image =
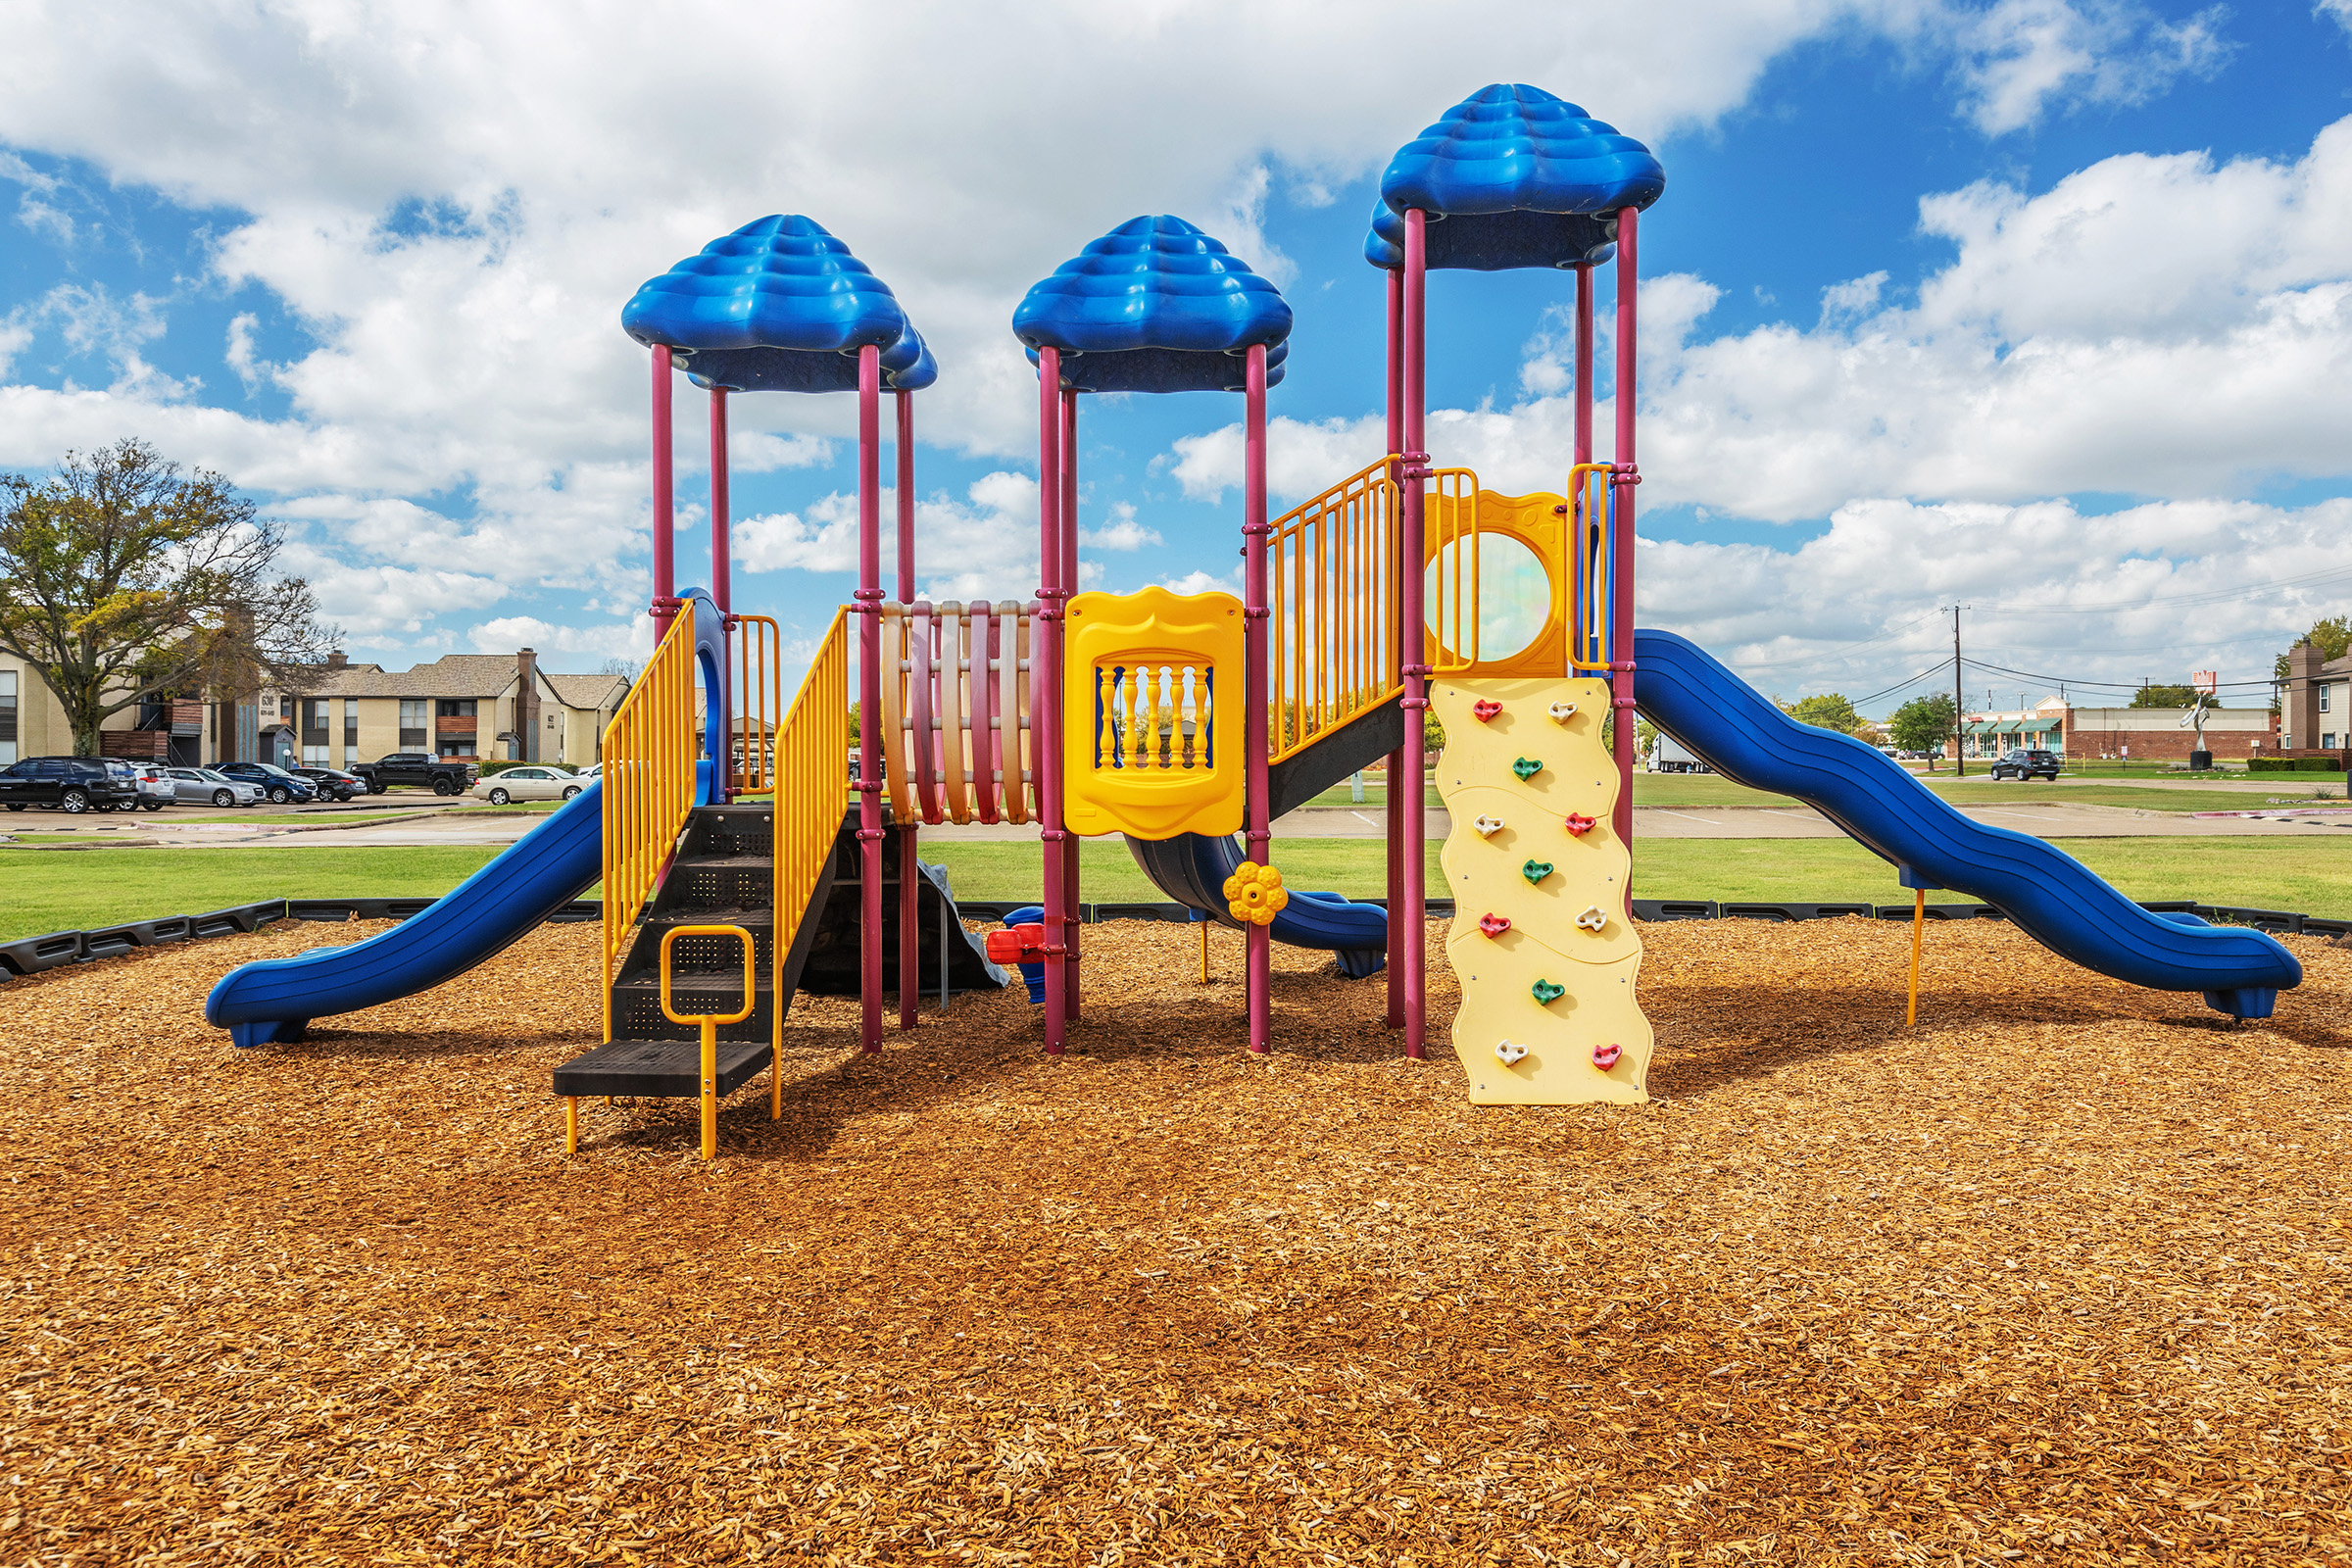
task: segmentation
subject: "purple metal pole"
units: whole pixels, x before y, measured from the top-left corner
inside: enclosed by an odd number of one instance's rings
[[[1576,289],[1574,342],[1574,383],[1575,387],[1574,463],[1582,465],[1592,462],[1593,407],[1592,376],[1593,354],[1593,279],[1591,266],[1575,268]]]
[[[900,826],[899,948],[898,958],[899,1029],[915,1029],[921,989],[916,980],[921,968],[919,951],[917,823],[911,820]],[[898,598],[902,604],[913,604],[915,597],[914,545],[914,467],[912,393],[901,390],[895,394],[895,431]],[[916,735],[918,758],[928,737]],[[941,678],[953,678],[953,671],[946,671]],[[894,667],[889,678],[899,678]]]
[[[1384,825],[1386,841],[1387,965],[1384,977],[1388,1027],[1402,1028],[1407,1017],[1402,984],[1404,941],[1403,831],[1400,782],[1407,760],[1401,746],[1387,757]],[[1386,273],[1386,452],[1391,455],[1388,477],[1393,485],[1401,486],[1401,464],[1394,459],[1401,450],[1401,351],[1403,279],[1400,270]],[[1400,518],[1390,515],[1388,539],[1391,606],[1396,603],[1401,557]],[[1391,676],[1400,682],[1405,654],[1399,617],[1389,626]]]
[[[679,606],[674,586],[674,542],[671,351],[668,345],[655,345],[652,351],[653,590],[651,612],[655,622],[657,645],[665,637]]]
[[[869,344],[858,351],[858,414],[859,584],[854,596],[859,617],[859,731],[860,960],[861,1039],[865,1052],[880,1052],[882,1030],[882,852],[880,738],[882,661],[879,528],[879,349]]]
[[[1067,595],[1077,593],[1079,581],[1077,468],[1077,392],[1065,389],[1060,395],[1060,431],[1058,440],[1060,466],[1061,584]],[[1064,840],[1064,899],[1070,917],[1067,924],[1065,964],[1067,1021],[1077,1021],[1081,1016],[1081,959],[1082,903],[1080,838],[1072,835]]]
[[[728,534],[729,511],[728,412],[726,389],[714,386],[709,393],[709,425],[710,487],[710,545],[712,600],[724,619],[731,610],[731,554]],[[721,711],[728,716],[724,735],[713,737],[715,797],[722,805],[732,798],[733,770],[732,750],[734,710],[732,685],[735,675],[733,661],[722,657],[720,662]],[[748,750],[755,740],[747,734],[745,744]]]
[[[1247,766],[1246,840],[1248,859],[1270,864],[1268,665],[1268,622],[1266,464],[1266,348],[1256,343],[1246,351],[1245,568],[1245,761]],[[1263,1054],[1270,1048],[1270,933],[1265,924],[1248,925],[1246,974],[1250,1051]]]
[[[1424,488],[1431,463],[1425,448],[1426,268],[1426,215],[1417,209],[1405,213],[1401,319],[1402,472],[1399,596],[1405,692],[1402,702],[1405,731],[1403,777],[1391,783],[1402,795],[1403,885],[1401,911],[1392,910],[1392,921],[1402,915],[1406,1055],[1411,1059],[1425,1057],[1426,1007],[1424,723],[1428,705],[1428,659],[1424,618]]]
[[[1032,763],[1037,778],[1043,858],[1045,924],[1045,1050],[1053,1055],[1063,1053],[1068,990],[1065,962],[1070,916],[1065,884],[1066,858],[1061,769],[1062,602],[1067,596],[1059,578],[1061,562],[1058,349],[1040,349],[1040,607],[1032,668]]]
[[[1611,826],[1630,853],[1633,842],[1633,768],[1635,733],[1634,658],[1635,489],[1640,481],[1636,456],[1638,239],[1639,210],[1629,207],[1619,213],[1616,290],[1617,317],[1612,492],[1614,502],[1609,553],[1614,565],[1611,645],[1613,750],[1620,777],[1620,787]],[[1632,876],[1629,868],[1626,898],[1630,917]]]

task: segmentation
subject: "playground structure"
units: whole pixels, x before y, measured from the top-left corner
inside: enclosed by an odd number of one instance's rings
[[[1273,284],[1181,218],[1136,218],[1094,241],[1028,291],[1012,328],[1038,371],[1040,555],[1034,599],[932,603],[917,598],[912,400],[939,372],[896,296],[839,240],[807,218],[767,218],[721,238],[637,291],[621,320],[652,358],[654,657],[608,732],[602,780],[417,919],[366,943],[244,967],[221,980],[206,1009],[241,1046],[297,1038],[309,1020],[424,989],[483,959],[601,877],[605,910],[605,1042],[555,1073],[574,1148],[582,1102],[614,1095],[699,1098],[710,1153],[715,1102],[781,1060],[783,1016],[796,990],[856,991],[864,1050],[882,1049],[886,994],[911,1029],[923,972],[968,987],[1005,984],[917,856],[923,824],[1038,823],[1043,904],[1016,956],[1042,966],[1042,1048],[1059,1054],[1080,1014],[1079,840],[1118,832],[1147,875],[1198,916],[1244,930],[1250,1050],[1272,1049],[1271,942],[1332,950],[1342,976],[1385,975],[1388,1020],[1408,1058],[1426,1054],[1424,716],[1434,707],[1448,739],[1436,778],[1452,822],[1441,861],[1456,912],[1446,950],[1463,988],[1450,1038],[1478,1102],[1640,1101],[1652,1038],[1635,996],[1642,941],[1632,922],[1634,709],[1729,777],[1809,800],[1919,889],[1948,887],[1985,899],[2058,953],[2132,983],[2198,993],[2231,1018],[2262,1017],[2301,968],[2272,938],[2137,908],[2050,844],[1969,822],[1868,746],[1794,722],[1688,642],[1633,626],[1639,229],[1666,179],[1648,149],[1539,88],[1491,85],[1449,111],[1388,165],[1364,254],[1386,273],[1386,454],[1280,516],[1267,515],[1266,404],[1288,359],[1292,313]],[[1243,594],[1079,593],[1078,409],[1086,393],[1239,392],[1244,409]],[[858,581],[786,706],[777,622],[730,607],[727,399],[760,390],[858,395]],[[1574,454],[1559,492],[1504,497],[1426,451],[1427,274],[1539,267],[1574,277]],[[1387,899],[1372,905],[1289,887],[1273,853],[1272,820],[1351,773],[1386,760]],[[680,370],[709,394],[711,584],[682,592],[674,584],[672,393]],[[1594,272],[1615,266],[1615,435],[1609,461],[1593,457]],[[881,586],[881,400],[895,408],[896,597]],[[1486,567],[1507,556],[1540,568],[1537,612],[1499,615]],[[859,714],[856,778],[841,778],[853,696]]]

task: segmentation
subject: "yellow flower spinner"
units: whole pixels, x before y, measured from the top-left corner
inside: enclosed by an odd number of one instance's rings
[[[1289,895],[1282,885],[1281,873],[1270,865],[1245,861],[1222,885],[1230,915],[1237,920],[1266,925],[1288,905]]]

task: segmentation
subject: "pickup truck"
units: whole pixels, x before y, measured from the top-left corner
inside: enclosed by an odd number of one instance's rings
[[[366,782],[369,794],[382,794],[395,785],[428,787],[439,797],[466,793],[479,777],[475,763],[460,760],[438,760],[426,753],[399,753],[386,756],[371,763],[354,763],[348,770]]]

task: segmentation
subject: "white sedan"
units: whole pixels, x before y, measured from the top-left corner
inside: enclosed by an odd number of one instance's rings
[[[506,769],[481,779],[469,793],[474,797],[501,806],[517,801],[572,800],[586,787],[584,782],[568,772],[547,767],[523,766]]]

